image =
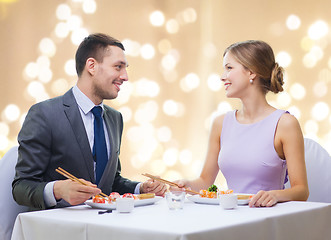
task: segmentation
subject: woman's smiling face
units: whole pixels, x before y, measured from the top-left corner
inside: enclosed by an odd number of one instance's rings
[[[221,79],[224,83],[225,88],[226,92],[226,96],[230,98],[238,98],[242,97],[242,96],[249,85],[250,84],[249,79],[250,81],[250,71],[237,61],[230,52],[227,52],[224,57],[223,60],[223,65],[224,71],[221,77]]]

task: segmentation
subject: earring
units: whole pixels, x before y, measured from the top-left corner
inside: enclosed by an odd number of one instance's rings
[[[250,79],[250,83],[253,84],[253,79]]]

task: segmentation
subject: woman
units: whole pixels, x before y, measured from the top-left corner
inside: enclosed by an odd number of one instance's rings
[[[249,203],[249,207],[269,207],[281,202],[295,200],[307,200],[309,194],[304,157],[304,145],[303,136],[297,119],[286,111],[276,109],[269,104],[266,99],[266,93],[270,91],[277,93],[283,91],[283,69],[275,61],[273,50],[268,44],[262,41],[246,41],[233,44],[226,49],[223,56],[224,72],[221,79],[224,83],[226,96],[230,98],[239,98],[242,103],[241,109],[229,112],[216,118],[213,122],[209,140],[209,145],[206,160],[200,177],[194,180],[181,180],[177,182],[183,187],[188,187],[195,190],[206,189],[213,184],[220,168],[227,181],[228,187],[238,193],[250,193],[255,194]],[[284,190],[284,184],[288,172],[291,188]]]

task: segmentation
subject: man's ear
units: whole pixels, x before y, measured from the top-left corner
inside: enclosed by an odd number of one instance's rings
[[[89,73],[93,76],[95,74],[97,66],[97,63],[95,59],[93,58],[88,58],[86,61],[86,66],[85,64],[86,69],[88,72]]]

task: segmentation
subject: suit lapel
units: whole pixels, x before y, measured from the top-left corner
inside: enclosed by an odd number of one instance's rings
[[[115,175],[114,173],[117,169],[119,149],[119,142],[117,134],[118,132],[116,128],[119,127],[115,120],[113,115],[110,110],[105,107],[104,118],[106,125],[109,139],[110,149],[111,147],[110,154],[110,155],[103,175],[100,181],[100,186],[101,186],[108,183],[104,182],[110,180],[113,182],[113,178]]]
[[[63,100],[64,111],[69,121],[76,138],[78,144],[81,150],[88,173],[90,177],[90,182],[95,182],[94,171],[94,164],[93,157],[91,152],[89,143],[86,132],[85,127],[83,123],[79,109],[72,92],[72,89],[71,89],[64,95]]]

